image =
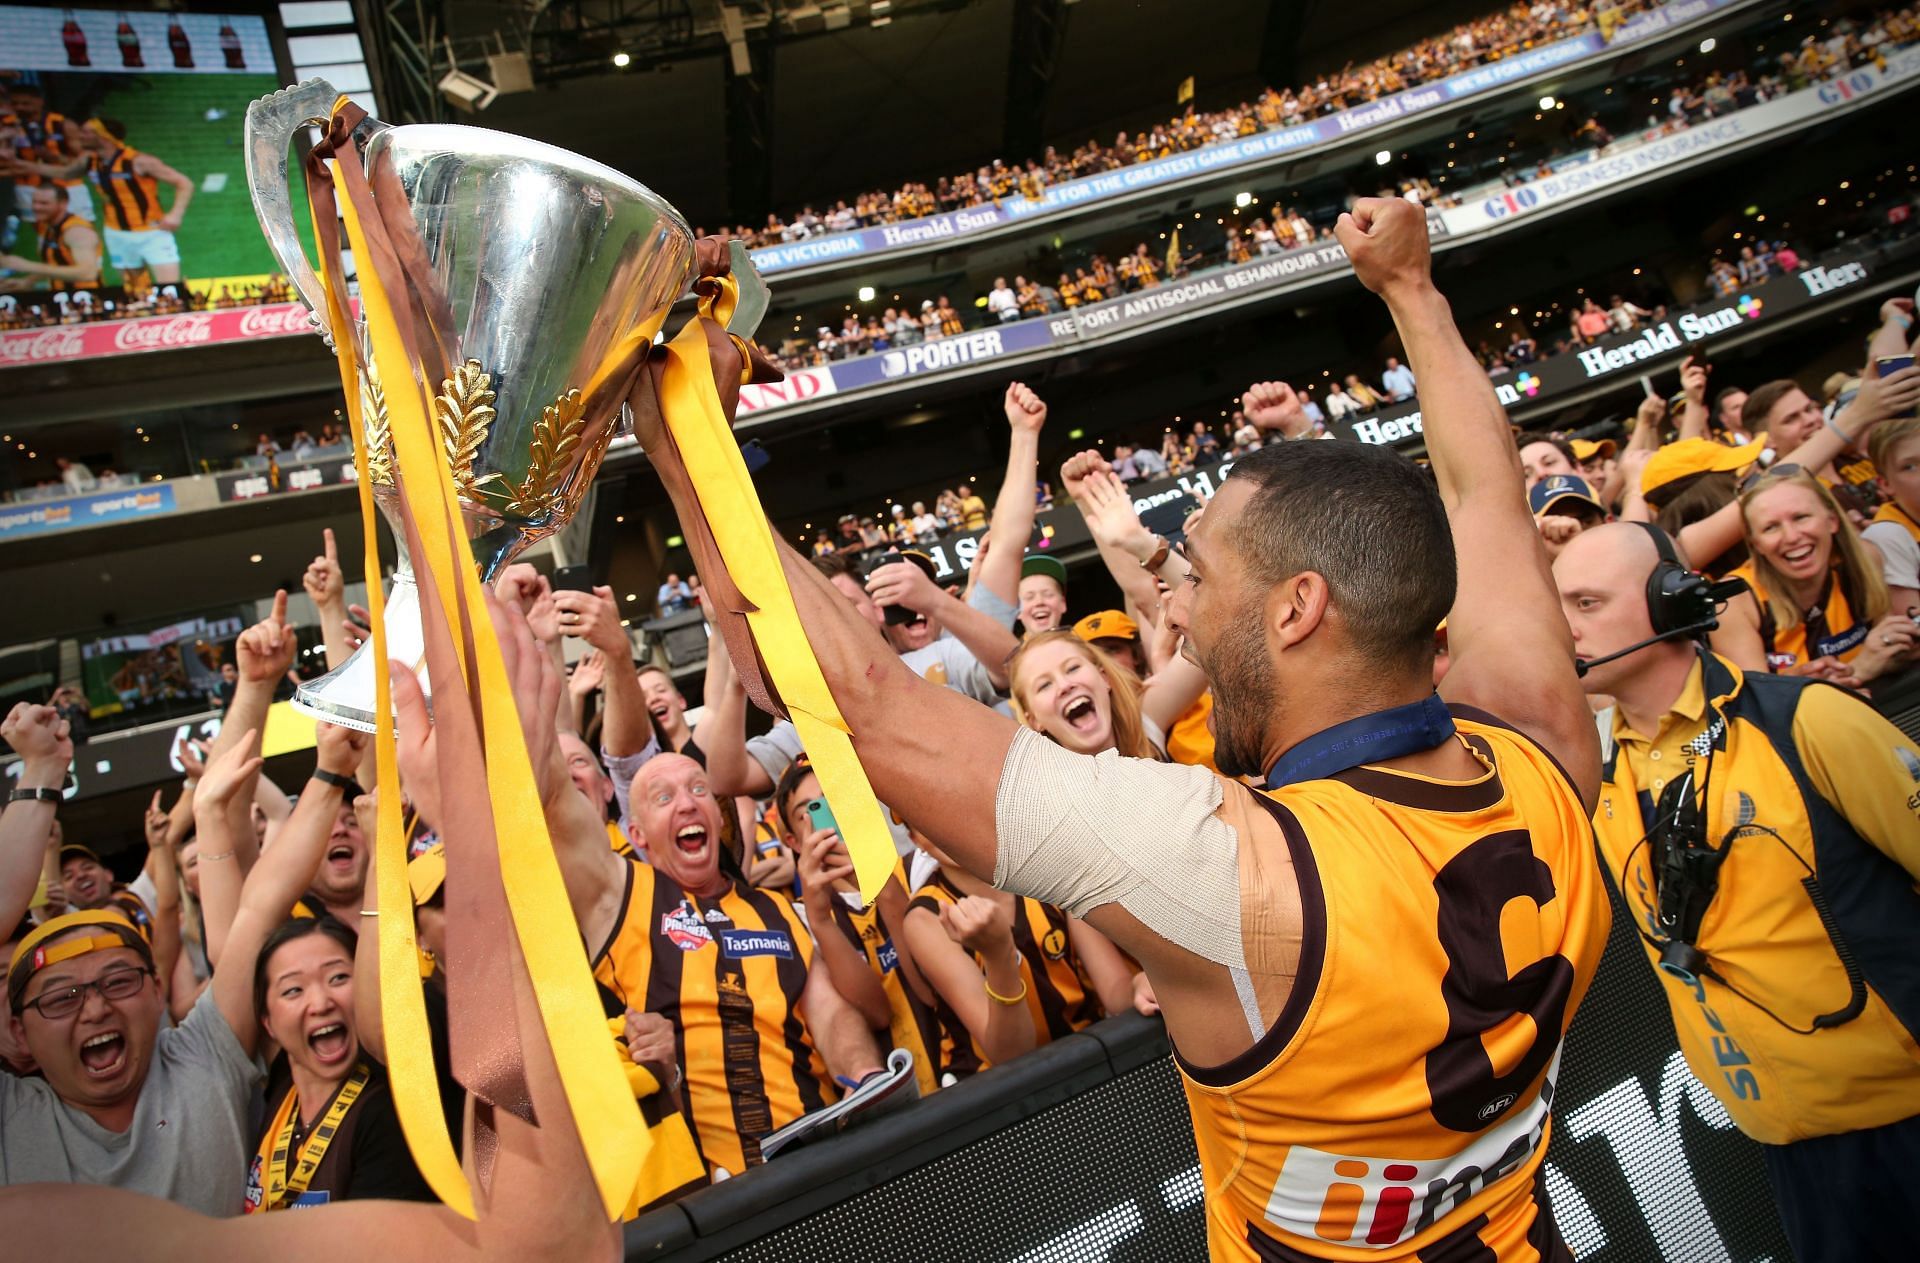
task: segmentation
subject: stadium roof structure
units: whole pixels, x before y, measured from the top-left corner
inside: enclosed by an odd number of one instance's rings
[[[368,32],[376,93],[397,122],[447,115],[435,88],[451,56],[461,69],[486,77],[489,56],[505,49],[526,54],[533,90],[504,93],[471,121],[560,144],[627,171],[677,203],[696,224],[763,221],[767,213],[958,172],[996,157],[1014,161],[1165,120],[1175,114],[1177,89],[1191,75],[1198,107],[1216,108],[1399,48],[1501,7],[1497,0],[1384,1],[1364,6],[1321,0],[824,0],[462,0],[458,3],[382,6],[388,22]]]

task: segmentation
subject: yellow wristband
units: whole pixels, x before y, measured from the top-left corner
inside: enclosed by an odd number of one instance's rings
[[[1023,978],[1019,993],[1011,997],[1003,996],[994,991],[983,975],[983,988],[988,998],[995,1003],[1010,1007],[1022,1004],[1027,997],[1029,988]],[[1016,949],[1016,965],[1023,959]]]

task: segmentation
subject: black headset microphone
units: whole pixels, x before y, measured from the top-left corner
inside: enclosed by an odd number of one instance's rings
[[[1745,581],[1737,579],[1716,582],[1683,564],[1668,533],[1646,522],[1633,522],[1652,538],[1660,558],[1647,579],[1645,593],[1653,636],[1601,657],[1575,661],[1576,674],[1583,677],[1593,669],[1665,641],[1693,637],[1717,628],[1719,608],[1736,595],[1749,590]]]
[[[1714,763],[1710,751],[1705,752],[1703,782],[1697,786],[1691,769],[1668,784],[1655,805],[1650,829],[1635,847],[1650,846],[1655,877],[1657,937],[1636,925],[1636,932],[1658,951],[1658,968],[1695,987],[1701,978],[1710,978],[1784,1028],[1800,1035],[1845,1024],[1863,1013],[1868,996],[1863,973],[1839,930],[1828,900],[1809,864],[1774,830],[1744,819],[1715,846],[1707,836],[1708,785]],[[1701,921],[1717,893],[1720,869],[1737,839],[1757,835],[1773,836],[1808,873],[1802,883],[1851,985],[1848,1003],[1839,1009],[1813,1017],[1806,1028],[1797,1027],[1716,973],[1707,953],[1697,945]],[[1654,636],[1602,657],[1575,663],[1578,675],[1664,641],[1697,636],[1718,627],[1718,611],[1729,599],[1750,589],[1744,580],[1714,581],[1682,564],[1670,536],[1654,525],[1638,523],[1654,542],[1660,559],[1647,579],[1646,598]],[[1619,876],[1621,890],[1629,888],[1624,870]]]

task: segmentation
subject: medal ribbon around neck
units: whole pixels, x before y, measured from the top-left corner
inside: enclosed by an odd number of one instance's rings
[[[322,1117],[300,1147],[294,1171],[290,1178],[285,1171],[298,1111],[298,1089],[291,1086],[267,1133],[275,1139],[264,1176],[263,1212],[284,1209],[288,1199],[296,1199],[306,1192],[342,1121],[369,1082],[370,1070],[362,1061],[337,1091]]]

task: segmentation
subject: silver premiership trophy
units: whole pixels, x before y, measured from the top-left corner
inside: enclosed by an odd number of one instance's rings
[[[369,118],[352,131],[352,144],[375,187],[403,191],[433,289],[446,306],[446,370],[431,404],[482,580],[490,581],[523,549],[562,528],[578,509],[611,439],[629,423],[619,365],[633,357],[635,342],[689,291],[696,272],[694,237],[683,218],[670,204],[634,179],[578,155],[512,134],[457,125],[387,125]],[[288,173],[289,146],[310,125],[325,129],[338,92],[324,81],[310,80],[252,103],[246,116],[246,159],[251,196],[267,240],[307,307],[324,314],[325,294],[297,234]],[[410,371],[432,380],[427,367],[376,364],[360,324],[366,469],[398,548],[399,561],[384,613],[390,656],[420,666],[425,660],[417,594],[397,516],[392,455],[380,382]],[[293,706],[313,718],[370,732],[374,729],[375,676],[371,640],[338,668],[298,689]],[[767,305],[766,290],[738,242],[730,255],[740,299],[727,331],[750,340]]]

